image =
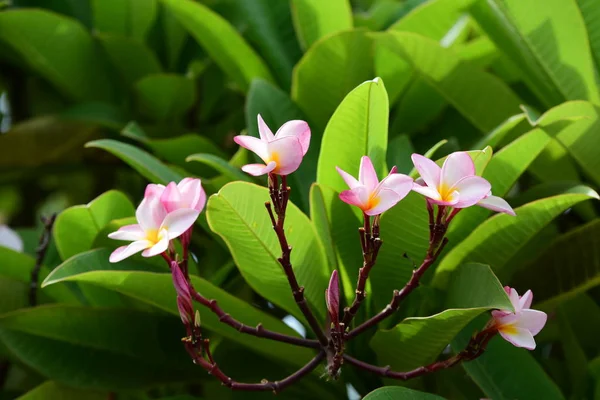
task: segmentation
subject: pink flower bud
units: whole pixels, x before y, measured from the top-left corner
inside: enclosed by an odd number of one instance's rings
[[[336,269],[332,273],[330,280],[329,285],[325,292],[326,297],[326,301],[328,312],[330,316],[331,321],[336,327],[339,323],[339,286],[338,273]]]

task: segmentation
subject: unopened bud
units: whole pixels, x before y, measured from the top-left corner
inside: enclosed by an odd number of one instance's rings
[[[334,270],[331,276],[330,280],[329,285],[325,292],[326,296],[326,301],[328,312],[330,316],[331,322],[337,326],[339,323],[339,283],[337,270]]]

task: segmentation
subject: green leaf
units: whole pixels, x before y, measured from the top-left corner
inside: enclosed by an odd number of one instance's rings
[[[157,15],[158,9],[158,5],[156,0],[92,0],[91,2],[94,18],[94,29],[99,32],[113,33],[133,38],[140,42],[143,42]]]
[[[388,141],[387,164],[389,166],[396,166],[399,173],[408,174],[414,167],[411,158],[411,156],[415,151],[410,139],[407,135],[400,135]]]
[[[380,34],[376,38],[378,44],[388,47],[399,55],[414,68],[427,83],[433,87],[453,106],[478,129],[483,132],[487,132],[493,129],[509,117],[519,112],[520,100],[504,83],[493,76],[468,63],[461,62],[451,49],[445,49],[432,40],[412,33],[404,32],[389,32]]]
[[[598,9],[594,0],[576,0],[587,29],[587,34],[590,44],[591,51],[597,68],[600,66],[600,9]]]
[[[543,302],[543,307],[550,308],[576,295],[600,284],[600,218],[560,236],[535,262],[515,274],[514,281],[523,287],[531,289],[535,294],[536,302]]]
[[[565,100],[588,99],[598,104],[600,98],[596,87],[594,67],[584,22],[575,0],[549,0],[541,8],[535,0],[494,0],[477,2],[471,10],[474,17],[482,28],[500,49],[506,53],[522,72],[525,82],[543,103],[548,106],[555,105]]]
[[[79,103],[63,111],[60,115],[61,119],[96,124],[118,132],[126,123],[126,118],[122,110],[110,103],[98,102],[87,102],[85,103]]]
[[[174,315],[179,316],[175,299],[176,295],[170,273],[155,273],[156,268],[146,263],[129,260],[118,263],[108,263],[109,250],[98,249],[77,255],[59,266],[53,272],[43,283],[43,287],[51,287],[60,282],[67,281],[86,282],[133,298]],[[220,322],[214,314],[207,310],[201,309],[202,326],[228,339],[239,343],[276,360],[300,366],[312,356],[309,350],[242,334],[230,327]],[[242,323],[252,326],[262,323],[265,328],[291,335],[298,335],[279,320],[253,307],[200,277],[192,276],[194,287],[207,298],[217,300],[221,307]]]
[[[105,400],[107,397],[107,393],[102,392],[77,389],[61,385],[53,381],[47,381],[16,399],[19,400],[43,400],[50,399],[73,400]]]
[[[194,88],[193,82],[183,76],[172,74],[157,74],[155,75],[147,76],[136,82],[134,89],[138,107],[140,113],[150,119],[158,122],[171,121],[181,117],[191,108],[194,103],[196,95]]]
[[[227,21],[204,5],[190,0],[162,0],[164,4],[225,73],[244,91],[248,89],[253,78],[262,78],[268,81],[274,81],[264,62]]]
[[[404,387],[392,386],[379,388],[368,394],[362,400],[443,400],[443,398],[433,394],[421,392]]]
[[[291,90],[292,98],[313,124],[317,132],[323,131],[330,117],[347,94],[358,85],[367,80],[373,78],[373,65],[370,57],[371,49],[371,41],[364,30],[352,30],[330,36],[320,41],[311,47],[295,67]],[[361,58],[355,55],[362,54]]]
[[[250,136],[259,137],[257,117],[259,113],[274,132],[287,121],[299,119],[306,120],[305,115],[291,99],[288,94],[270,83],[260,79],[255,79],[252,83],[247,97],[246,108],[246,125]],[[293,189],[291,193],[291,200],[302,209],[306,211],[309,191],[311,184],[316,180],[316,169],[322,132],[316,131],[311,125],[311,144],[299,169],[292,174],[289,178],[292,182]]]
[[[102,139],[86,143],[85,147],[90,148],[98,148],[106,150],[122,160],[151,182],[156,183],[167,184],[172,181],[178,182],[183,178],[180,174],[172,170],[157,159],[146,152],[134,146],[124,143],[109,139]]]
[[[383,178],[385,167],[385,161],[387,148],[388,120],[389,107],[387,95],[383,82],[377,78],[375,80],[365,82],[349,93],[339,106],[328,124],[324,134],[317,169],[317,183],[331,187],[339,192],[346,190],[347,186],[336,170],[336,166],[353,176],[357,176],[361,157],[365,155],[370,157],[379,177]]]
[[[218,156],[211,154],[202,153],[190,155],[186,159],[187,162],[191,161],[195,161],[206,165],[217,171],[228,178],[230,181],[239,180],[248,182],[252,182],[251,181],[250,177],[237,168],[236,168],[231,165],[225,160]]]
[[[79,22],[69,18],[43,10],[29,9],[18,9],[0,13],[0,42],[7,46],[10,51],[2,51],[0,59],[12,61],[11,54],[31,70],[40,75],[65,95],[74,100],[109,100],[113,94],[113,88],[98,59],[98,55],[91,36]]]
[[[25,309],[3,315],[0,319],[0,339],[20,361],[45,376],[65,384],[81,387],[104,389],[137,388],[175,381],[182,381],[192,378],[197,372],[184,350],[179,340],[184,331],[178,319],[129,310],[58,305],[51,305]]]
[[[282,255],[277,238],[265,207],[265,201],[269,200],[268,189],[244,182],[234,182],[224,186],[218,193],[210,197],[207,206],[207,218],[210,228],[226,242],[243,277],[255,291],[273,303],[278,305],[299,319],[303,318],[294,300],[286,277],[277,259]],[[325,304],[323,294],[329,277],[324,250],[317,239],[315,230],[309,219],[292,203],[287,208],[285,232],[289,243],[293,248],[291,260],[299,284],[306,287],[305,296],[318,315],[323,316]]]
[[[131,202],[123,193],[113,190],[103,194],[88,204],[71,207],[59,214],[55,221],[53,233],[57,248],[63,261],[79,253],[91,249],[95,238],[99,231],[112,220],[122,218],[129,217],[135,214],[135,210]]]
[[[481,148],[487,146],[491,146],[492,148],[496,148],[506,141],[520,136],[531,129],[530,125],[527,121],[525,114],[518,114],[512,116],[495,128],[487,135],[479,140],[479,141],[471,147],[476,148]]]
[[[314,0],[291,0],[292,15],[294,24],[298,38],[303,49],[307,49],[320,39],[324,37],[338,32],[352,29],[353,22],[351,6],[349,0],[330,0],[326,1]]]
[[[598,194],[594,193],[590,195],[582,194],[565,194],[547,198],[529,203],[516,209],[516,217],[505,214],[497,214],[480,225],[463,241],[451,250],[442,260],[436,271],[433,282],[436,287],[441,288],[445,286],[449,273],[465,262],[472,261],[482,262],[491,266],[496,274],[503,279],[514,272],[507,263],[516,252],[525,245],[535,235],[555,218],[567,209],[583,201],[594,198],[599,199]]]
[[[572,398],[584,398],[586,395],[586,388],[589,378],[588,361],[583,349],[578,341],[574,331],[574,327],[571,326],[567,309],[562,306],[558,308],[557,317],[560,334],[561,342],[568,371]]]
[[[456,271],[450,284],[448,304],[452,307],[462,307],[448,309],[436,315],[424,317],[407,318],[390,330],[378,331],[372,339],[371,344],[377,354],[379,362],[385,365],[391,365],[393,370],[406,371],[431,363],[463,328],[479,315],[488,310],[495,309],[513,309],[510,301],[502,286],[489,267],[481,264],[466,264]]]

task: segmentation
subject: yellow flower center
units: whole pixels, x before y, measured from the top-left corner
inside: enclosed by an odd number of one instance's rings
[[[276,166],[273,172],[277,172],[279,169],[280,161],[280,157],[278,153],[276,152],[272,152],[271,154],[270,152],[269,158],[264,162],[267,164],[273,161],[274,162],[276,163]]]
[[[364,206],[362,207],[363,211],[369,210],[374,208],[379,204],[381,200],[379,196],[378,196],[373,193],[374,194],[371,194],[368,200]]]
[[[513,335],[517,333],[517,329],[515,325],[513,324],[505,324],[507,325],[502,325],[498,327],[498,330],[504,333],[509,335]]]
[[[154,229],[152,230],[150,230],[146,231],[146,239],[151,242],[154,243],[158,243],[160,240],[160,236],[158,230]]]
[[[454,196],[453,195],[455,191],[453,190],[451,191],[452,188],[448,187],[445,183],[441,183],[438,187],[438,191],[440,195],[440,200],[450,202],[454,200]]]

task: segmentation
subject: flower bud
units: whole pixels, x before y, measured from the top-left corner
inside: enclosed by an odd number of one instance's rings
[[[332,273],[330,280],[329,285],[325,292],[326,298],[326,302],[329,315],[332,323],[336,326],[339,324],[339,286],[338,273],[336,269]]]

